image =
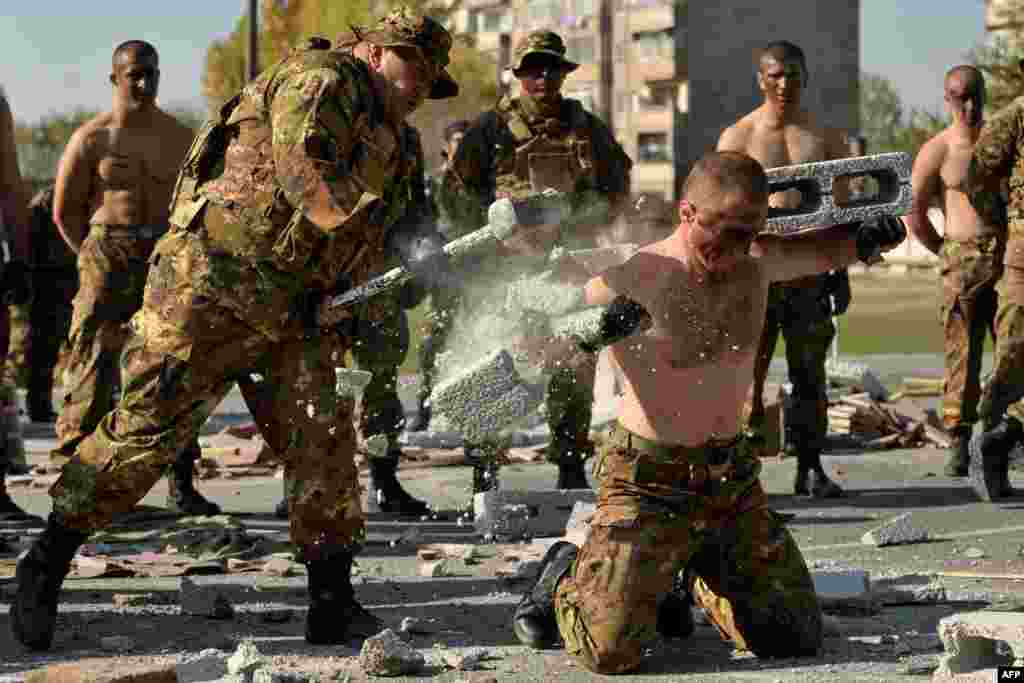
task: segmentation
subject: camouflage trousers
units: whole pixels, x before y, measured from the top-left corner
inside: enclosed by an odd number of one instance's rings
[[[336,392],[335,368],[343,365],[348,339],[331,331],[303,336],[296,330],[273,337],[256,329],[277,319],[277,311],[258,307],[230,308],[214,298],[223,289],[225,299],[254,301],[276,297],[277,291],[263,292],[263,277],[253,269],[239,267],[230,288],[204,275],[204,269],[211,259],[200,237],[174,231],[157,245],[142,307],[132,321],[132,332],[122,356],[123,396],[115,409],[80,444],[51,491],[55,511],[69,527],[86,531],[99,529],[143,498],[183,446],[193,440],[206,419],[236,382],[268,446],[284,464],[286,478],[295,483],[289,502],[290,533],[302,559],[315,559],[322,548],[360,546],[364,537],[355,455],[354,400]]]
[[[1002,269],[1002,242],[995,237],[984,237],[961,242],[945,239],[941,253],[941,279],[942,295],[941,318],[944,330],[945,362],[942,408],[943,426],[948,430],[970,429],[978,419],[977,411],[981,393],[981,369],[986,332],[996,339],[995,321],[997,310],[996,284]]]
[[[28,370],[27,387],[27,402],[31,412],[50,407],[54,383],[54,374],[61,348],[68,338],[73,314],[73,301],[78,288],[78,270],[61,268],[38,268],[33,272],[34,296],[29,306],[25,361]]]
[[[985,428],[990,429],[1007,414],[1024,422],[1024,407],[1020,404],[1024,395],[1024,269],[1006,265],[997,283],[998,307],[995,319],[996,341],[992,373],[982,390],[978,412]]]
[[[352,355],[357,368],[373,373],[370,382],[363,390],[358,421],[360,435],[364,440],[375,435],[385,435],[388,440],[388,458],[398,447],[398,436],[404,427],[405,419],[404,410],[398,394],[398,370],[407,355],[410,342],[410,333],[407,313],[395,303],[386,315],[377,320],[372,320],[362,317],[356,321],[352,347]]]
[[[786,439],[801,452],[819,451],[824,448],[827,431],[827,380],[825,365],[829,348],[835,335],[825,284],[825,276],[813,276],[770,286],[765,322],[755,362],[750,428],[757,431],[765,414],[763,399],[764,386],[780,332],[784,340],[789,380],[793,386],[792,407],[786,414]]]
[[[556,619],[568,653],[591,671],[608,674],[628,672],[640,665],[645,648],[656,635],[658,605],[683,569],[696,604],[704,609],[724,637],[762,657],[815,653],[823,638],[821,614],[809,571],[795,542],[778,514],[770,510],[758,479],[760,464],[744,440],[716,446],[673,447],[642,439],[616,425],[601,450],[593,473],[599,482],[597,506],[588,538],[569,573],[557,586],[555,601]]]
[[[78,264],[80,286],[74,298],[67,360],[62,383],[63,397],[56,426],[59,443],[53,455],[70,456],[83,438],[94,430],[102,417],[112,409],[119,381],[119,359],[129,335],[127,323],[142,304],[149,259],[158,238],[159,229],[147,234],[139,234],[145,228],[93,224],[79,251]]]

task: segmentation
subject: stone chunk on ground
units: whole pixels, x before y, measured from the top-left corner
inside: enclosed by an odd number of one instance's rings
[[[918,543],[928,540],[929,534],[926,529],[915,524],[912,511],[898,516],[867,532],[861,538],[862,543],[879,547],[902,544]]]
[[[381,676],[392,676],[413,675],[419,673],[425,667],[425,658],[420,652],[410,646],[390,629],[386,629],[380,633],[365,640],[359,655],[359,664],[367,674]]]

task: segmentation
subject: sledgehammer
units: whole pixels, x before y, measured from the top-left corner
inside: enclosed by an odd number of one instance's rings
[[[568,204],[564,194],[556,192],[547,192],[522,202],[515,202],[506,198],[495,200],[488,209],[488,223],[484,227],[445,244],[443,250],[452,259],[486,251],[505,239],[522,227],[547,223],[561,222],[568,216]],[[399,286],[411,278],[411,274],[403,267],[395,267],[361,285],[348,290],[328,300],[323,308],[333,310],[357,304],[371,297]]]

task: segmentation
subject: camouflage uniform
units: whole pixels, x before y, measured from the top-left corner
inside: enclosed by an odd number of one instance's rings
[[[315,38],[249,83],[198,135],[184,163],[172,203],[171,230],[154,249],[143,305],[132,321],[132,335],[123,354],[123,396],[119,404],[80,445],[52,490],[54,508],[67,528],[89,530],[103,526],[146,494],[181,443],[190,440],[236,381],[271,449],[283,460],[286,477],[295,483],[289,513],[291,536],[301,560],[312,561],[335,552],[349,553],[364,540],[354,455],[353,401],[335,393],[335,368],[342,365],[352,339],[338,329],[317,329],[310,313],[326,294],[360,283],[387,265],[384,247],[388,231],[411,209],[412,151],[403,147],[399,129],[386,121],[386,105],[375,92],[368,64]],[[415,46],[430,60],[446,66],[451,37],[442,27],[402,9],[382,20],[366,40]],[[458,89],[443,69],[430,96],[441,97]],[[329,228],[309,220],[314,212],[320,216],[341,217]],[[385,300],[366,307],[375,320],[390,305]]]
[[[78,288],[78,272],[75,253],[67,246],[52,219],[54,187],[50,185],[36,194],[30,202],[34,296],[29,305],[26,364],[28,368],[27,401],[29,413],[33,420],[49,418],[53,411],[52,400],[54,373],[61,347],[67,339],[71,324],[73,308],[72,303]]]
[[[996,339],[995,323],[997,308],[996,284],[1001,274],[1004,244],[1001,237],[987,236],[960,242],[949,239],[943,241],[941,252],[942,303],[941,316],[944,332],[946,361],[942,408],[942,419],[945,429],[954,434],[970,432],[978,417],[977,411],[981,390],[981,368],[986,331]]]
[[[157,241],[167,230],[167,226],[120,226],[93,223],[78,253],[79,288],[74,299],[67,360],[62,385],[63,399],[56,425],[59,443],[53,455],[70,457],[84,437],[93,431],[101,418],[114,407],[114,396],[119,385],[119,360],[130,333],[127,325],[132,316],[142,305],[149,260]]]
[[[778,514],[767,507],[767,497],[759,481],[760,462],[744,438],[728,444],[693,447],[667,446],[641,438],[616,425],[601,450],[593,472],[599,481],[597,509],[591,521],[591,530],[569,573],[556,584],[554,612],[567,652],[591,671],[610,674],[635,670],[656,633],[659,605],[672,588],[676,574],[685,569],[686,583],[697,605],[703,608],[725,638],[761,657],[815,653],[822,644],[822,619],[811,577],[797,545]]]
[[[593,247],[597,228],[611,223],[628,199],[632,163],[604,123],[583,108],[578,100],[561,98],[553,111],[528,96],[513,98],[505,96],[492,111],[485,112],[469,127],[443,179],[440,203],[454,221],[452,239],[485,225],[488,206],[498,198],[523,199],[549,187],[570,193],[574,210],[582,214],[604,199],[612,210],[563,230],[562,246],[571,249]],[[550,379],[547,401],[548,421],[552,439],[547,452],[548,460],[560,463],[584,458],[593,453],[589,435],[596,361],[580,371],[559,370]],[[466,322],[488,311],[492,303],[503,300],[503,292],[492,289],[495,282],[509,281],[518,275],[538,271],[544,267],[533,259],[495,253],[477,264],[475,277],[464,286],[457,318]],[[512,69],[517,69],[525,57],[537,53],[560,57],[564,62],[565,47],[560,37],[548,30],[531,33],[518,47]]]
[[[1024,397],[1024,98],[1019,98],[987,120],[975,147],[968,175],[968,195],[972,204],[987,224],[996,226],[1007,225],[1003,272],[997,282],[998,306],[995,318],[996,341],[992,375],[982,390],[978,413],[986,430],[993,428],[1007,414],[1019,420],[1024,420],[1024,408],[1017,402]],[[1002,186],[1008,180],[1009,189],[1008,202],[1003,199]]]

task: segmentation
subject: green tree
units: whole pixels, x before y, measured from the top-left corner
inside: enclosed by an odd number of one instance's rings
[[[34,124],[17,123],[15,131],[20,169],[24,177],[34,180],[47,180],[55,177],[57,165],[65,147],[71,136],[79,127],[95,116],[98,112],[86,110],[76,110],[69,113],[46,115]]]
[[[871,153],[904,152],[915,154],[922,144],[948,125],[948,119],[942,115],[918,108],[905,109],[900,95],[890,80],[881,75],[865,73],[860,78],[860,109],[862,133],[867,139]]]
[[[429,0],[375,1],[360,3],[347,3],[334,0],[263,0],[259,17],[260,29],[259,41],[260,63],[264,68],[280,59],[305,36],[320,35],[333,40],[353,26],[365,25],[399,3],[417,7],[441,21],[445,21],[458,6],[458,2],[442,8]],[[422,133],[428,167],[440,162],[441,132],[449,122],[457,118],[474,118],[481,109],[492,105],[497,95],[496,64],[493,58],[478,51],[468,36],[456,35],[449,70],[460,86],[460,96],[439,103],[427,102],[410,120]],[[249,18],[242,16],[229,36],[212,44],[208,49],[202,83],[203,91],[211,110],[215,110],[241,89],[246,80],[246,52]]]

